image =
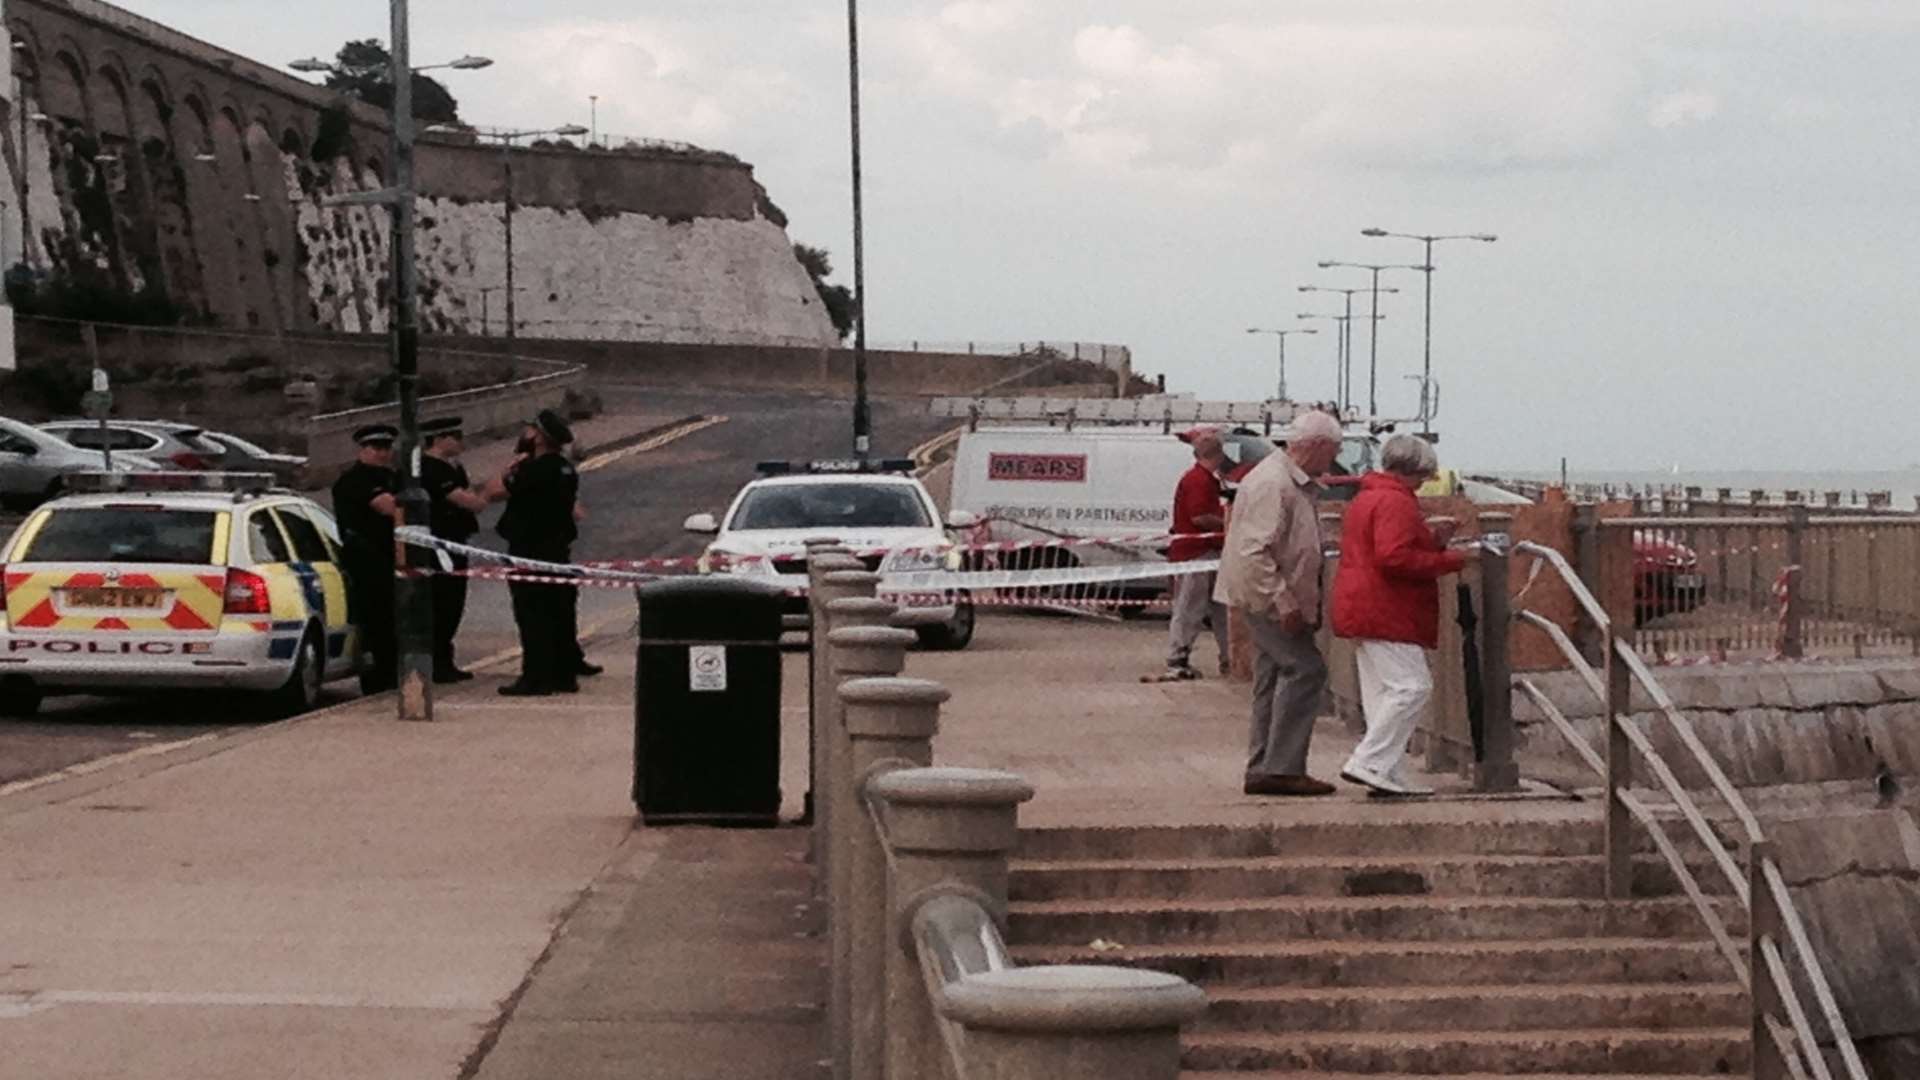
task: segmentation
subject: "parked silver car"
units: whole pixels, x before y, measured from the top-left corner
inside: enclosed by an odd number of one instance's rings
[[[166,468],[190,471],[224,469],[225,446],[208,438],[203,428],[182,422],[109,419],[103,427],[99,421],[75,419],[44,423],[38,426],[74,446],[91,450],[110,449],[113,453],[130,452],[163,464]]]
[[[305,456],[272,452],[246,439],[221,431],[205,431],[203,437],[223,446],[225,454],[218,467],[225,471],[250,472],[267,472],[273,474],[280,483],[289,487],[297,486],[307,461]]]
[[[60,494],[65,486],[65,478],[73,473],[103,471],[107,464],[99,451],[74,447],[53,434],[16,420],[0,417],[0,504],[12,506],[31,506]],[[148,458],[131,452],[113,454],[113,471],[140,472],[157,471],[161,467]]]

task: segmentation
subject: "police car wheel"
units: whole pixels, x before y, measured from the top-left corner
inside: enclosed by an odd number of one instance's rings
[[[969,644],[974,634],[975,624],[975,610],[971,599],[963,593],[956,598],[955,616],[945,624],[918,628],[917,632],[920,646],[925,649],[951,651],[963,649]]]
[[[39,688],[24,679],[10,679],[0,683],[0,716],[14,718],[31,717],[37,713],[43,700],[43,695]]]
[[[294,667],[284,685],[274,693],[274,712],[284,716],[292,716],[309,710],[317,704],[323,675],[323,662],[317,637],[309,631],[296,651]]]

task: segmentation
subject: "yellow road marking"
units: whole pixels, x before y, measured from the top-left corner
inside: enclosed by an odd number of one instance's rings
[[[635,445],[595,455],[582,462],[577,468],[579,472],[591,472],[632,456],[650,451],[713,426],[727,422],[729,418],[725,416],[705,416],[700,419],[672,428]]]
[[[922,443],[909,452],[908,458],[914,462],[916,473],[924,473],[933,466],[932,456],[949,444],[958,441],[967,431],[966,425],[962,425],[954,428]]]

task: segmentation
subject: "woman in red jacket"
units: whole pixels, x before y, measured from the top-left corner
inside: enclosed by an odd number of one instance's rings
[[[1439,615],[1438,579],[1463,568],[1465,554],[1447,550],[1445,540],[1426,525],[1415,492],[1438,468],[1437,457],[1430,443],[1411,434],[1389,438],[1382,451],[1381,469],[1365,476],[1345,515],[1339,564],[1332,593],[1332,625],[1337,636],[1355,640],[1366,733],[1341,772],[1341,778],[1391,796],[1431,794],[1431,790],[1407,782],[1400,773],[1407,746],[1434,687],[1425,652],[1437,647]]]

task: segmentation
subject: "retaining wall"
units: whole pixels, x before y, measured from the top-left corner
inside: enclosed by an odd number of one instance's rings
[[[586,372],[578,366],[561,368],[504,384],[422,398],[419,413],[422,422],[442,416],[461,415],[469,436],[499,433],[514,430],[542,408],[564,409],[569,392],[584,388]],[[375,423],[398,423],[398,403],[393,403],[311,417],[307,425],[307,486],[314,487],[328,485],[358,454],[350,435],[359,426]]]

